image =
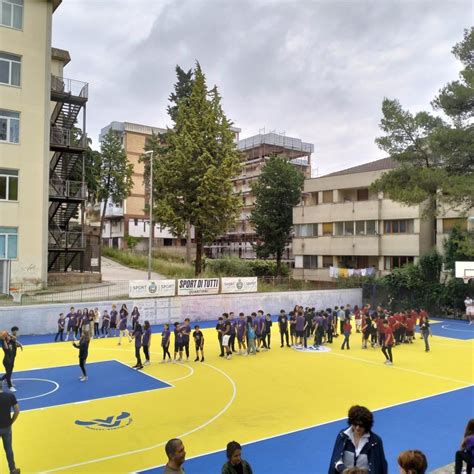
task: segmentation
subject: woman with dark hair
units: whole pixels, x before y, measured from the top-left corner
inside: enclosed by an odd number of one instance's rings
[[[152,332],[150,324],[148,320],[144,322],[142,341],[142,346],[145,357],[145,361],[143,365],[148,365],[150,364],[150,360],[149,349],[151,342],[151,338]]]
[[[139,311],[137,306],[135,306],[132,311],[131,316],[132,331],[135,330],[135,325],[138,323],[140,315]]]
[[[369,474],[387,474],[388,470],[387,463],[385,457],[382,439],[372,431],[373,421],[373,415],[366,407],[355,405],[350,408],[348,414],[348,423],[349,427],[340,431],[336,439],[328,472],[328,474],[334,474],[343,472],[345,468],[354,467],[359,467],[367,470]]]
[[[241,445],[237,441],[232,441],[227,444],[226,453],[228,461],[223,465],[221,473],[224,474],[252,474],[253,472],[250,464],[241,457],[242,451]]]
[[[425,474],[428,466],[427,459],[423,452],[416,450],[408,450],[400,453],[397,460],[400,467],[400,474]]]
[[[143,365],[141,359],[141,354],[142,340],[143,332],[142,327],[140,323],[136,322],[131,336],[135,341],[135,350],[136,364],[132,368],[139,370],[143,369]]]
[[[78,343],[73,342],[73,346],[79,350],[79,364],[83,375],[79,378],[82,383],[88,379],[85,366],[88,355],[88,351],[90,340],[90,335],[88,331],[83,331],[80,339]]]
[[[465,430],[464,436],[461,445],[461,449],[456,452],[455,457],[455,474],[461,474],[462,471],[463,461],[467,464],[466,473],[471,474],[472,470],[474,454],[474,419],[470,419],[467,424]]]

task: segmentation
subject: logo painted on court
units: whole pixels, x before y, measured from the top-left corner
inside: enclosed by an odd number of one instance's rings
[[[133,420],[129,412],[122,412],[121,414],[109,416],[103,419],[98,418],[91,420],[86,421],[80,420],[76,420],[75,423],[77,425],[82,426],[88,429],[97,430],[114,430],[125,427],[131,424]]]
[[[306,347],[300,346],[295,346],[292,348],[299,352],[320,353],[326,352],[330,352],[331,348],[324,346],[316,346],[315,345]]]

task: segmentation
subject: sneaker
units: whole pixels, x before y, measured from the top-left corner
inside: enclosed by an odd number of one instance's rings
[[[84,376],[79,379],[81,380],[79,381],[84,382],[88,380],[88,377],[86,376]]]
[[[143,365],[146,366],[150,365],[150,361],[148,360],[146,360]]]
[[[20,472],[21,472],[19,468],[17,468],[13,469],[11,472],[10,470],[10,474],[20,474]]]
[[[201,362],[204,362],[205,360],[203,356],[201,359]]]
[[[393,362],[389,361],[387,361],[387,365],[391,365],[389,366],[393,365]]]
[[[138,364],[136,364],[133,366],[130,367],[136,369],[138,366]]]
[[[194,361],[195,362],[199,361],[199,357],[196,357]]]
[[[142,365],[140,365],[136,367],[136,370],[140,370],[144,368],[144,366]]]
[[[167,361],[163,360],[159,362],[159,364],[163,364]]]
[[[228,354],[226,357],[227,360],[230,360],[232,356],[230,355],[232,354]]]
[[[168,359],[168,363],[172,363],[172,360],[170,359]]]
[[[245,352],[242,354],[244,357],[248,355],[248,354],[249,353]]]
[[[16,392],[17,391],[15,387],[13,386],[9,388],[10,392]]]

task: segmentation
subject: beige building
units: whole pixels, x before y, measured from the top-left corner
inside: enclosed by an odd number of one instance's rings
[[[375,269],[378,275],[382,275],[409,262],[416,262],[421,255],[429,250],[435,244],[435,230],[431,220],[422,220],[422,210],[420,206],[406,207],[369,190],[370,185],[386,171],[395,167],[395,163],[390,157],[320,177],[306,180],[304,187],[305,195],[303,203],[293,210],[294,233],[293,250],[295,257],[294,277],[298,279],[331,281],[329,267],[349,269]]]
[[[284,156],[308,178],[311,176],[311,156],[314,150],[314,145],[298,139],[275,133],[263,133],[238,141],[238,149],[242,152],[243,162],[241,173],[233,179],[235,193],[240,195],[242,199],[242,204],[240,215],[233,228],[210,245],[205,247],[206,255],[213,258],[217,258],[221,256],[234,256],[242,258],[256,258],[254,247],[258,240],[253,227],[248,220],[255,205],[255,197],[251,190],[251,183],[257,180],[270,156],[275,155]],[[287,260],[291,260],[291,245],[288,245],[283,258]]]

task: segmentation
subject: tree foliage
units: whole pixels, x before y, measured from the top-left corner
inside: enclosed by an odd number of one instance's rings
[[[133,166],[127,159],[126,153],[117,134],[110,129],[101,143],[100,158],[100,162],[97,164],[98,155],[93,155],[96,167],[93,171],[93,175],[89,178],[93,183],[96,201],[102,203],[101,219],[100,224],[100,235],[102,235],[104,221],[107,203],[119,203],[129,196],[132,189],[133,183],[132,175],[133,173]]]
[[[398,162],[398,167],[386,173],[372,185],[373,190],[385,192],[392,199],[407,205],[426,204],[425,216],[434,216],[441,212],[444,206],[466,211],[474,207],[474,125],[471,120],[474,114],[474,28],[465,31],[464,39],[453,48],[453,53],[465,68],[460,73],[459,80],[450,82],[440,90],[432,105],[435,111],[444,113],[447,120],[424,111],[413,114],[403,109],[398,101],[385,98],[382,105],[383,117],[379,126],[385,135],[376,139],[376,144]]]
[[[155,199],[153,213],[155,220],[170,228],[175,235],[184,235],[188,222],[195,227],[196,254],[195,269],[197,276],[202,272],[202,251],[204,243],[209,242],[225,232],[234,221],[238,211],[238,197],[233,194],[232,178],[240,171],[241,159],[236,147],[230,121],[226,117],[221,105],[221,98],[216,87],[209,90],[201,67],[198,62],[194,68],[192,87],[190,96],[177,99],[177,110],[170,114],[174,120],[174,128],[167,131],[164,144],[150,144],[159,156],[153,181]]]
[[[451,276],[455,277],[455,261],[474,261],[474,235],[472,232],[462,231],[459,227],[455,226],[450,232],[449,237],[443,241],[444,258],[445,268],[451,272]]]
[[[285,246],[290,239],[292,226],[292,208],[299,203],[304,182],[304,175],[284,157],[272,156],[265,165],[257,181],[251,184],[252,190],[256,197],[255,206],[249,220],[254,227],[258,238],[262,241],[256,248],[257,256],[261,257],[276,256],[278,274],[281,268],[281,261]]]

